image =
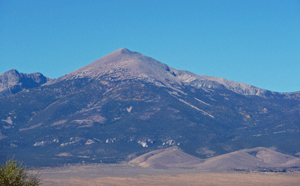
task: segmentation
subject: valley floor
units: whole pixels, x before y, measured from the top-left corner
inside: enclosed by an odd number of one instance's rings
[[[184,169],[180,168],[162,169],[155,169],[129,166],[127,165],[82,165],[78,166],[71,166],[56,168],[48,168],[40,170],[43,186],[114,186],[112,185],[121,186],[144,186],[161,185],[172,186],[177,185],[184,186],[182,185],[217,186],[241,186],[239,185],[248,186],[269,186],[300,186],[300,172],[280,173],[269,173],[247,172],[206,172],[195,169]]]

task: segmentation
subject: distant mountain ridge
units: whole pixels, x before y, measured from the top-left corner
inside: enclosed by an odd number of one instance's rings
[[[30,74],[20,73],[16,70],[11,70],[4,73],[0,74],[0,99],[7,96],[14,94],[26,89],[37,87],[49,81],[49,78],[45,77],[43,74],[39,73],[32,73]]]
[[[140,154],[169,147],[179,147],[183,152],[202,159],[210,158],[244,149],[250,149],[258,147],[276,148],[278,152],[294,156],[299,156],[300,148],[300,128],[299,124],[300,112],[300,92],[288,93],[278,93],[262,89],[249,85],[220,78],[197,75],[187,71],[177,70],[152,58],[123,48],[105,56],[88,65],[57,79],[43,80],[42,74],[30,75],[23,75],[14,71],[5,74],[1,89],[10,91],[15,87],[21,87],[19,92],[0,99],[0,158],[5,158],[9,155],[13,155],[29,165],[42,166],[48,166],[68,163],[89,162],[100,163],[98,162],[113,163],[123,161],[131,154]],[[25,82],[34,82],[32,86],[27,86]]]
[[[133,52],[125,48],[122,48],[88,65],[68,74],[57,79],[57,81],[53,81],[52,83],[58,82],[63,80],[67,80],[86,77],[96,79],[106,75],[113,74],[114,80],[137,79],[147,80],[149,82],[154,82],[158,85],[177,88],[183,84],[191,85],[197,88],[215,88],[223,86],[230,90],[243,95],[255,95],[266,98],[271,96],[272,97],[280,95],[279,93],[274,92],[255,87],[255,86],[228,80],[221,78],[209,76],[196,75],[196,74],[186,71],[181,70],[177,70],[169,66],[137,52]]]
[[[197,88],[201,87],[206,88],[218,87],[223,86],[230,90],[243,95],[255,95],[266,98],[282,95],[282,93],[273,92],[243,83],[232,81],[217,77],[199,75],[183,70],[177,70],[169,66],[137,52],[133,52],[125,48],[122,48],[94,62],[75,71],[61,77],[56,80],[48,81],[51,80],[40,73],[26,74],[20,73],[16,70],[10,70],[0,75],[0,92],[4,91],[19,84],[20,89],[36,87],[43,84],[53,84],[60,81],[86,77],[96,79],[106,75],[114,73],[115,80],[134,79],[142,79],[151,82],[157,81],[159,85],[161,82],[163,86],[171,86],[177,87],[185,84],[193,86]],[[16,94],[18,88],[16,86],[16,91],[9,91]]]

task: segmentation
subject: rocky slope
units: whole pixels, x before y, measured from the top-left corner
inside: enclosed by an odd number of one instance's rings
[[[141,80],[154,83],[159,86],[162,86],[180,90],[182,85],[190,85],[196,88],[219,88],[223,86],[232,91],[244,95],[255,95],[263,97],[269,97],[272,95],[278,95],[274,92],[265,90],[249,85],[242,83],[231,81],[221,78],[197,75],[187,71],[177,70],[170,67],[160,62],[136,52],[129,51],[128,49],[122,48],[86,66],[64,76],[51,83],[67,80],[82,78],[98,79],[105,76],[109,75],[113,81],[128,80],[128,79],[137,80]]]

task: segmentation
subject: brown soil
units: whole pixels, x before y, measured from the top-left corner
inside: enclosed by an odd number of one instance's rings
[[[300,186],[300,179],[299,174],[290,175],[276,174],[259,174],[251,173],[247,174],[237,173],[200,173],[198,174],[159,175],[142,175],[130,177],[103,177],[88,179],[80,177],[73,177],[56,179],[54,178],[43,178],[43,186],[83,186],[114,186],[112,185],[121,186],[150,186],[157,185],[174,186],[178,185],[182,186],[186,185],[209,186],[251,186]]]

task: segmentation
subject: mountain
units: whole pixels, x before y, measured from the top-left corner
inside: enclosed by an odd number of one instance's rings
[[[213,157],[243,149],[249,149],[257,147],[273,147],[279,152],[294,156],[299,154],[300,150],[299,120],[300,112],[300,97],[299,92],[289,93],[278,93],[262,89],[249,85],[215,77],[197,75],[190,72],[178,70],[144,55],[124,49],[120,49],[88,65],[57,79],[49,81],[39,86],[0,99],[0,158],[6,159],[7,155],[13,155],[23,161],[28,165],[37,166],[48,166],[68,163],[89,162],[103,162],[108,163],[124,161],[147,152],[177,145],[184,152],[202,159]]]
[[[36,73],[28,74],[20,73],[16,70],[11,70],[4,73],[0,74],[0,99],[10,95],[15,94],[21,91],[31,88],[37,87],[45,83],[50,80],[50,79],[44,76],[40,73]]]
[[[221,78],[197,75],[187,71],[176,70],[160,62],[136,52],[132,52],[127,49],[122,48],[84,67],[62,77],[57,80],[56,82],[81,78],[85,78],[98,79],[102,77],[109,76],[113,77],[112,81],[118,81],[131,79],[132,80],[141,80],[153,83],[158,86],[168,87],[176,90],[176,88],[180,90],[182,85],[189,85],[196,88],[219,88],[222,86],[239,94],[246,95],[256,95],[264,97],[278,94],[273,92],[264,90],[250,85],[231,81]]]

